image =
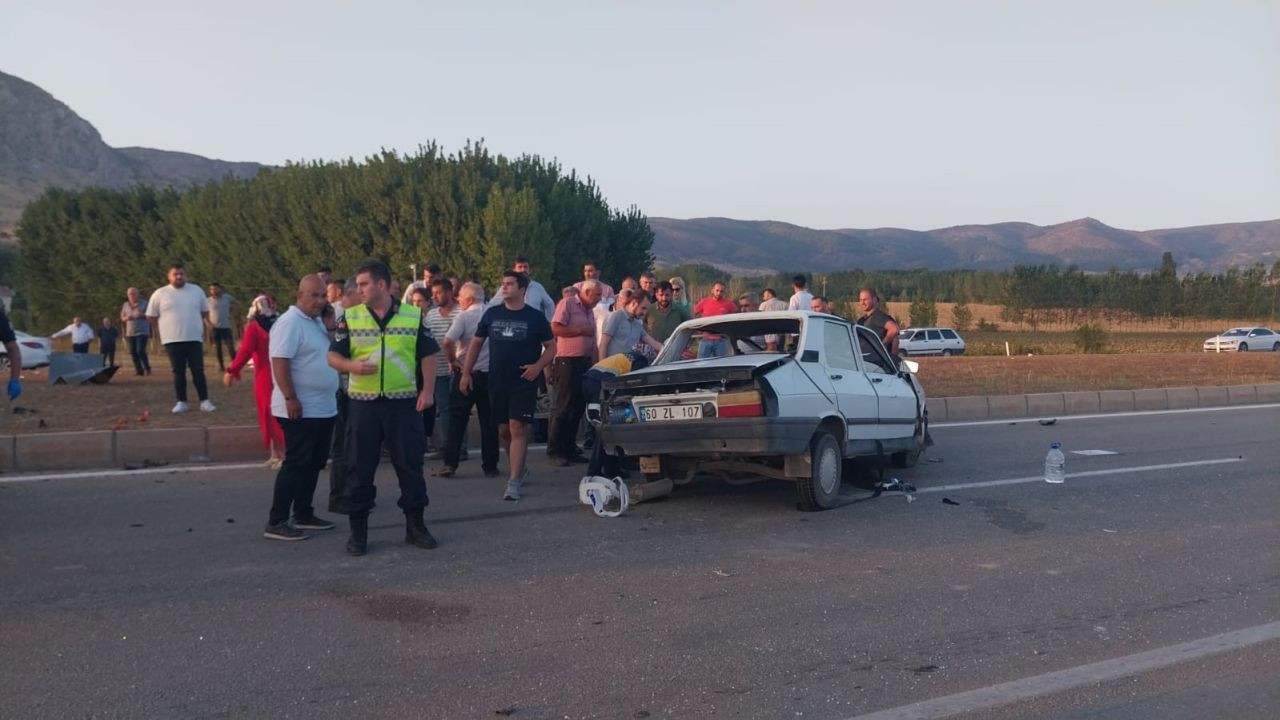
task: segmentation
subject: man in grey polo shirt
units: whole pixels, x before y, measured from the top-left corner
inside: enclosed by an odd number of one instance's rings
[[[232,314],[241,310],[240,305],[234,297],[224,291],[220,283],[210,283],[209,287],[207,324],[210,330],[211,340],[215,347],[220,368],[225,372],[225,364],[223,356],[223,350],[224,344],[229,353],[228,358],[234,359],[236,352],[231,323]]]
[[[271,510],[264,536],[269,539],[300,540],[308,538],[301,530],[329,530],[335,526],[332,522],[315,516],[312,502],[319,474],[328,459],[334,419],[337,414],[338,373],[329,366],[327,358],[330,341],[321,316],[327,304],[324,282],[316,275],[307,275],[300,281],[295,304],[278,319],[271,330],[269,351],[274,382],[272,394],[272,412],[279,422],[285,436],[285,459],[276,477]],[[290,507],[293,511],[293,523],[289,522]]]
[[[598,357],[603,358],[631,351],[641,344],[647,345],[655,351],[661,351],[662,345],[648,334],[645,328],[644,320],[650,304],[650,297],[641,290],[629,297],[625,305],[611,313],[605,322],[601,336],[598,341]]]

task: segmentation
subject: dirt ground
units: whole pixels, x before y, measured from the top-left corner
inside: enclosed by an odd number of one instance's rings
[[[1162,387],[1272,383],[1280,382],[1280,353],[1217,353],[1084,354],[1001,357],[918,357],[921,379],[930,397]],[[182,415],[170,414],[174,399],[168,362],[163,355],[153,355],[154,375],[137,378],[131,369],[122,368],[107,385],[48,385],[47,368],[24,372],[24,393],[0,415],[0,434],[94,430],[170,427],[249,425],[257,423],[252,393],[252,369],[245,369],[242,381],[229,388],[224,387],[214,359],[205,358],[211,398],[218,409],[210,414],[197,410],[194,389],[188,382],[192,411]]]

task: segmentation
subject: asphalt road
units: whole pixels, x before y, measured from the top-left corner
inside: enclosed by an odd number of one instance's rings
[[[792,487],[779,481],[734,487],[709,479],[609,521],[576,504],[576,474],[534,461],[535,479],[520,503],[502,502],[500,481],[482,479],[474,459],[456,479],[432,479],[428,521],[442,546],[431,552],[405,547],[392,476],[383,475],[368,557],[347,558],[341,529],[291,544],[261,538],[272,477],[264,470],[240,469],[66,478],[30,483],[0,476],[0,718],[312,718],[335,717],[492,718],[800,717],[1127,718],[1275,717],[1280,705],[1280,407],[1185,413],[937,427],[930,461],[896,474],[920,492],[875,496],[847,484],[845,506],[823,513],[796,512]],[[1116,455],[1068,455],[1068,482],[1052,486],[1037,480],[1048,443],[1057,440],[1069,451],[1100,450]]]

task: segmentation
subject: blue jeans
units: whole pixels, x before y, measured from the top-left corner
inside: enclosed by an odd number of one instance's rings
[[[703,338],[699,341],[698,358],[721,357],[727,356],[729,348],[728,343],[728,339],[723,337],[716,340],[710,340]]]

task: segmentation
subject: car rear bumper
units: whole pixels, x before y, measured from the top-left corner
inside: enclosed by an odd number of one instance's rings
[[[818,421],[808,418],[719,418],[699,420],[604,425],[601,429],[601,438],[610,454],[619,447],[630,456],[663,454],[696,455],[723,453],[746,455],[782,455],[806,452]]]

